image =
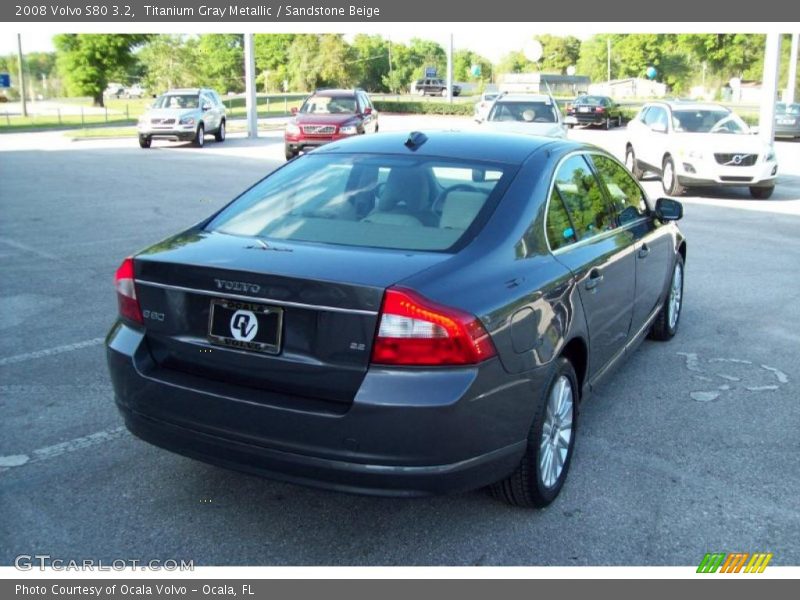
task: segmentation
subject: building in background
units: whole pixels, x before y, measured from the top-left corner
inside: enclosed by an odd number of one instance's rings
[[[606,82],[592,84],[588,86],[588,94],[609,96],[616,99],[631,98],[662,98],[666,96],[667,88],[666,84],[643,78],[628,78],[624,79],[619,79]]]

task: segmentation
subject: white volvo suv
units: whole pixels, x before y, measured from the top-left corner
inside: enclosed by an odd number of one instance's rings
[[[682,194],[687,187],[720,186],[748,186],[751,196],[758,199],[768,199],[774,190],[778,169],[773,145],[753,134],[745,122],[729,109],[718,104],[678,102],[653,102],[645,105],[627,127],[626,166],[640,180],[647,171],[661,175],[664,193],[674,196]]]

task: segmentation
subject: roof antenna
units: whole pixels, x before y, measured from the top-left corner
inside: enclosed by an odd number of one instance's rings
[[[423,144],[429,138],[423,133],[418,131],[414,131],[409,134],[407,139],[404,144],[407,148],[414,150]]]

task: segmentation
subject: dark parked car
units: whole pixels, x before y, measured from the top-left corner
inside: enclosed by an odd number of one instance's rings
[[[130,431],[148,442],[197,459],[282,480],[351,492],[408,496],[492,486],[495,494],[516,505],[545,506],[557,496],[567,475],[575,442],[580,402],[647,335],[665,341],[677,332],[681,310],[686,242],[674,222],[683,215],[680,203],[664,198],[653,204],[621,163],[599,148],[568,141],[494,133],[418,133],[360,136],[330,144],[279,168],[206,220],[125,260],[115,275],[120,316],[107,337],[107,357],[118,406]]]
[[[784,104],[786,103],[780,103],[776,105],[775,126],[775,137],[800,139],[800,103]]]
[[[614,126],[618,127],[622,125],[622,114],[620,106],[611,98],[607,96],[589,95],[580,95],[573,102],[566,105],[566,121],[568,125],[600,125],[608,129]]]
[[[431,95],[447,96],[447,83],[444,79],[436,78],[424,78],[416,81],[413,86],[411,92],[420,96]],[[461,87],[455,84],[452,84],[454,98],[455,97],[460,95],[461,91]]]
[[[309,150],[332,141],[355,135],[379,132],[378,114],[369,97],[362,89],[346,90],[329,89],[318,90],[306,99],[299,110],[293,110],[293,118],[287,123],[284,134],[286,160],[294,158],[302,151]]]

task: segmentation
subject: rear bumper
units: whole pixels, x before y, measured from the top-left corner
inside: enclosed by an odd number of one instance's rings
[[[590,124],[594,125],[605,124],[607,114],[589,113],[575,113],[569,115],[565,118],[565,122],[572,124]]]
[[[535,386],[548,375],[540,371],[511,383],[497,359],[477,367],[451,370],[369,370],[351,405],[327,411],[318,407],[296,409],[286,403],[270,404],[235,397],[236,385],[229,385],[230,394],[220,394],[219,385],[205,387],[201,378],[170,371],[169,377],[153,364],[143,333],[118,322],[107,337],[107,357],[118,407],[130,431],[145,441],[180,454],[214,464],[289,482],[337,490],[378,495],[411,496],[476,489],[506,477],[518,465],[526,446],[527,431],[533,417]]]

